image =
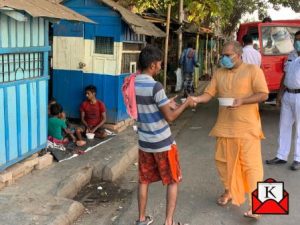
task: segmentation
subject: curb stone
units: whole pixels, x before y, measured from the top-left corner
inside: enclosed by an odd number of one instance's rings
[[[112,161],[107,165],[104,168],[102,177],[104,181],[108,181],[112,182],[119,178],[128,167],[131,164],[137,159],[138,153],[138,145],[136,145],[132,147],[127,151],[123,151],[127,154],[123,154],[123,156],[119,158],[117,158]]]
[[[37,196],[33,194],[29,196],[25,196],[22,194],[0,194],[0,200],[7,204],[0,204],[0,214],[1,216],[0,225],[20,225],[18,224],[27,225],[72,225],[85,210],[84,206],[80,203],[73,200],[63,198],[55,197],[49,195]],[[24,208],[23,205],[27,205],[29,207]]]
[[[68,213],[67,215],[62,215],[55,219],[50,225],[70,225],[74,222],[84,213],[85,209],[85,207],[80,203],[76,201],[74,201],[69,208]]]
[[[74,174],[66,180],[63,180],[59,185],[55,196],[67,198],[71,199],[74,198],[81,189],[90,182],[92,175],[93,168],[88,166],[86,167]]]

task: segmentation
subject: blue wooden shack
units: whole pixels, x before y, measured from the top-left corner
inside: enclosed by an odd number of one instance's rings
[[[85,23],[77,24],[71,24],[68,22],[62,22],[54,26],[53,49],[53,94],[57,101],[61,103],[68,117],[79,118],[79,108],[81,103],[85,97],[84,89],[87,85],[92,84],[96,86],[98,90],[97,97],[105,103],[107,111],[107,121],[111,123],[115,123],[128,118],[122,97],[121,88],[124,78],[129,74],[136,71],[138,56],[145,43],[145,36],[164,37],[165,33],[151,23],[126,9],[112,0],[65,0],[60,2],[71,9],[93,20],[96,24],[89,24]]]
[[[89,22],[89,20],[65,7],[46,0],[39,0],[38,5],[36,0],[32,0],[20,1],[0,0],[0,171],[40,150],[46,146],[47,138],[47,119],[48,115],[47,111],[48,95],[48,54],[50,49],[48,37],[49,19],[66,19]]]

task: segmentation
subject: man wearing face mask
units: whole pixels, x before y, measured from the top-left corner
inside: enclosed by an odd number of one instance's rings
[[[294,43],[294,47],[295,49],[289,54],[287,59],[284,64],[284,72],[287,73],[288,69],[289,66],[292,61],[298,57],[298,53],[295,47],[295,41]],[[298,36],[300,31],[299,31],[295,33],[295,40],[297,39],[297,35]]]
[[[295,145],[294,160],[291,166],[291,170],[299,170],[300,168],[300,106],[300,30],[295,35],[294,46],[296,54],[293,54],[289,56],[290,61],[286,64],[285,71],[285,76],[283,79],[283,84],[280,91],[278,95],[281,95],[283,93],[281,104],[281,110],[279,128],[279,132],[277,156],[270,160],[266,160],[266,163],[271,165],[278,164],[285,164],[287,161],[291,146],[292,132],[293,125],[295,124]],[[282,98],[279,96],[279,101]]]
[[[242,58],[242,46],[236,41],[226,42],[223,48],[221,62],[222,67],[216,71],[210,83],[202,95],[193,98],[196,103],[205,103],[209,101],[214,97],[234,98],[233,106],[220,106],[217,121],[209,135],[216,137],[216,147],[215,160],[217,169],[225,190],[223,194],[217,199],[217,203],[223,206],[232,201],[233,204],[240,205],[245,202],[245,193],[249,193],[249,209],[243,216],[254,218],[258,217],[251,212],[251,192],[257,188],[257,182],[263,180],[263,170],[261,152],[261,140],[264,136],[262,131],[258,107],[258,103],[264,101],[268,98],[268,89],[264,75],[261,69],[257,65],[243,63]]]

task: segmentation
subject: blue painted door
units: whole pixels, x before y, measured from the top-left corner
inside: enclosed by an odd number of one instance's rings
[[[0,158],[0,171],[17,162],[46,147],[47,135],[47,92],[48,78],[38,78],[33,80],[23,80],[3,85],[0,84]]]

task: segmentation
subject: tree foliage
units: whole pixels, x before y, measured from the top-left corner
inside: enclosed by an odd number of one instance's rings
[[[231,14],[232,10],[232,0],[225,0],[219,1],[211,0],[201,1],[187,0],[186,3],[186,7],[188,14],[188,18],[189,20],[197,23],[197,24],[201,24],[210,25],[210,23],[215,21],[214,19],[217,17],[225,18],[229,16]]]
[[[159,11],[163,11],[163,13],[166,9],[168,4],[172,4],[173,6],[179,1],[177,0],[116,0],[123,5],[127,6],[128,5],[134,5],[136,8],[138,12],[142,12],[145,10],[150,8],[155,9]]]
[[[269,0],[270,3],[274,5],[273,6],[277,7],[279,6],[290,7],[297,12],[299,12],[300,10],[300,1],[298,0]]]
[[[228,35],[235,30],[236,27],[243,15],[247,13],[252,13],[256,10],[258,10],[260,19],[261,19],[266,16],[268,16],[267,13],[267,8],[269,7],[273,7],[273,8],[278,10],[281,6],[287,7],[291,7],[293,10],[298,11],[300,10],[300,1],[298,0],[232,0],[233,2],[233,6],[232,11],[229,17],[222,18],[224,22],[225,21],[226,26],[223,25],[223,33],[227,34]]]
[[[213,27],[220,26],[220,27],[225,35],[229,35],[234,31],[243,15],[247,13],[252,13],[256,10],[258,10],[261,18],[267,15],[267,8],[272,7],[279,10],[280,6],[289,7],[296,11],[300,11],[300,0],[217,0],[184,0],[184,6],[187,17],[189,21],[194,22],[199,25]],[[177,18],[178,10],[178,4],[179,0],[114,0],[117,1],[122,2],[122,4],[131,4],[136,7],[138,12],[141,12],[149,8],[156,9],[157,11],[165,13],[168,3],[173,5],[172,15]]]

